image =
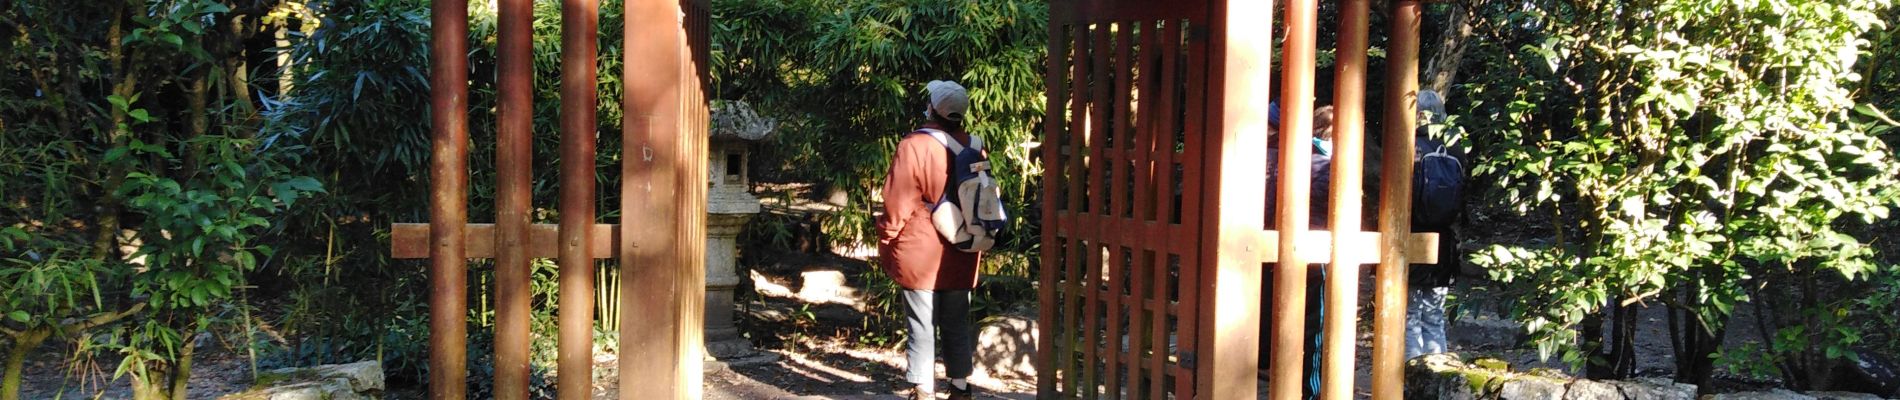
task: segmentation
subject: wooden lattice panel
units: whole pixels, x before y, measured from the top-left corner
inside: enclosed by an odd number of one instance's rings
[[[1044,344],[1038,354],[1041,393],[1063,397],[1193,398],[1201,236],[1203,121],[1202,111],[1206,48],[1191,7],[1117,7],[1094,4],[1069,4],[1052,10],[1048,108],[1043,155],[1045,169],[1042,316]]]
[[[1039,396],[1047,398],[1242,398],[1257,395],[1257,372],[1268,372],[1273,399],[1298,399],[1305,384],[1302,327],[1308,308],[1356,309],[1357,273],[1364,264],[1379,264],[1373,373],[1375,397],[1396,399],[1407,264],[1435,262],[1436,235],[1409,233],[1410,163],[1390,165],[1380,188],[1379,232],[1360,231],[1360,187],[1368,1],[1344,0],[1335,99],[1314,99],[1315,28],[1326,21],[1315,21],[1317,0],[1288,1],[1284,32],[1274,30],[1274,4],[1240,1],[1155,2],[1130,0],[1069,0],[1052,3],[1043,148],[1043,223],[1040,303]],[[1412,153],[1412,96],[1416,88],[1417,1],[1395,1],[1386,102],[1385,160],[1403,160]],[[1333,312],[1325,322],[1324,398],[1351,398],[1355,312]],[[1333,160],[1331,193],[1311,193],[1308,142],[1314,104],[1329,101],[1339,106],[1338,146],[1342,156]],[[1267,166],[1269,99],[1285,99],[1278,141],[1287,151]],[[1327,299],[1305,302],[1307,264],[1328,264]],[[1309,209],[1309,194],[1331,197],[1329,210]],[[1275,343],[1270,361],[1258,353],[1261,338]],[[1274,298],[1268,325],[1259,301]],[[1269,275],[1282,278],[1270,289],[1260,285]],[[1267,186],[1267,175],[1279,175],[1278,187]],[[1269,83],[1275,70],[1284,74],[1279,83]]]

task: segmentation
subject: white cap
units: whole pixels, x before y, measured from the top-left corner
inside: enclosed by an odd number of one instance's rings
[[[963,121],[969,108],[969,99],[966,89],[953,81],[944,81],[939,80],[929,82],[926,86],[930,104],[925,113],[926,117],[933,115],[940,115],[951,121]]]

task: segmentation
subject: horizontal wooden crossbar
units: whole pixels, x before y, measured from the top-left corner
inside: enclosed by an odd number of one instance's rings
[[[429,257],[429,247],[430,225],[425,223],[399,223],[391,225],[391,256],[397,259],[423,259]],[[495,253],[495,224],[468,224],[464,232],[466,247],[466,258],[472,259],[493,258]],[[529,258],[554,258],[558,256],[558,224],[532,224],[530,230],[527,252]],[[617,224],[594,224],[592,237],[591,256],[595,259],[605,259],[618,257],[615,251],[620,236]]]
[[[1438,264],[1438,245],[1439,235],[1435,233],[1410,233],[1406,238],[1404,252],[1409,263],[1418,264]],[[1356,257],[1346,261],[1356,264],[1376,264],[1380,262],[1381,232],[1356,232],[1355,237],[1347,244],[1348,250],[1345,254]],[[1323,230],[1304,231],[1297,245],[1306,256],[1301,258],[1316,263],[1325,263],[1331,259],[1332,232]],[[1252,242],[1259,243],[1263,251],[1258,252],[1260,262],[1271,263],[1279,261],[1278,241],[1280,232],[1272,230],[1257,231],[1258,237]]]

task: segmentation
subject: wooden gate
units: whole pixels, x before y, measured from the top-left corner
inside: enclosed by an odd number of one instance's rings
[[[1402,161],[1385,167],[1378,232],[1360,232],[1368,0],[1343,0],[1337,64],[1335,146],[1328,226],[1352,229],[1309,230],[1308,206],[1317,0],[1288,0],[1282,87],[1270,87],[1274,2],[1235,0],[1156,2],[1136,0],[1067,0],[1052,3],[1043,148],[1043,224],[1038,363],[1041,397],[1112,398],[1252,398],[1264,365],[1272,399],[1300,397],[1307,263],[1328,262],[1325,308],[1356,311],[1359,267],[1377,263],[1373,398],[1400,399],[1406,264],[1435,262],[1436,235],[1409,233],[1411,165]],[[1418,2],[1393,1],[1384,160],[1411,159],[1416,83]],[[1325,321],[1321,395],[1329,399],[1353,398],[1354,312],[1331,312]],[[1282,106],[1279,165],[1268,167],[1267,110],[1277,88]],[[1273,297],[1270,363],[1258,359],[1262,294]],[[1268,190],[1274,190],[1277,221],[1266,220]],[[1270,293],[1262,289],[1262,274],[1276,274]],[[1277,188],[1265,186],[1270,170],[1282,177]]]
[[[529,263],[532,258],[558,258],[560,269],[558,331],[558,396],[562,399],[591,399],[594,259],[618,258],[622,269],[621,319],[649,322],[620,326],[619,395],[622,399],[698,398],[701,390],[702,335],[708,119],[706,96],[709,77],[708,11],[705,0],[625,0],[621,189],[621,224],[595,224],[595,172],[598,0],[562,0],[562,54],[559,225],[531,224],[532,110],[532,0],[498,0],[496,211],[494,224],[468,224],[468,0],[436,0],[432,3],[431,76],[432,153],[430,223],[392,226],[392,257],[430,259],[430,399],[466,398],[467,258],[495,258],[494,398],[528,399],[531,302]]]
[[[1198,161],[1206,159],[1205,114],[1193,111],[1206,109],[1206,3],[1168,4],[1129,1],[1110,3],[1057,2],[1051,9],[1045,137],[1042,148],[1044,168],[1040,334],[1047,339],[1038,351],[1040,393],[1094,398],[1101,390],[1158,399],[1166,395],[1193,398],[1202,256],[1204,181]]]

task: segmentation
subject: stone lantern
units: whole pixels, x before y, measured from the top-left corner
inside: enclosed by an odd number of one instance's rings
[[[709,356],[729,361],[755,358],[757,354],[748,340],[738,333],[734,317],[734,290],[741,281],[737,259],[737,238],[747,221],[761,211],[760,200],[749,193],[748,160],[753,144],[767,138],[775,128],[776,121],[759,115],[744,101],[715,101],[712,108],[709,147],[709,176],[706,259],[705,339]]]

